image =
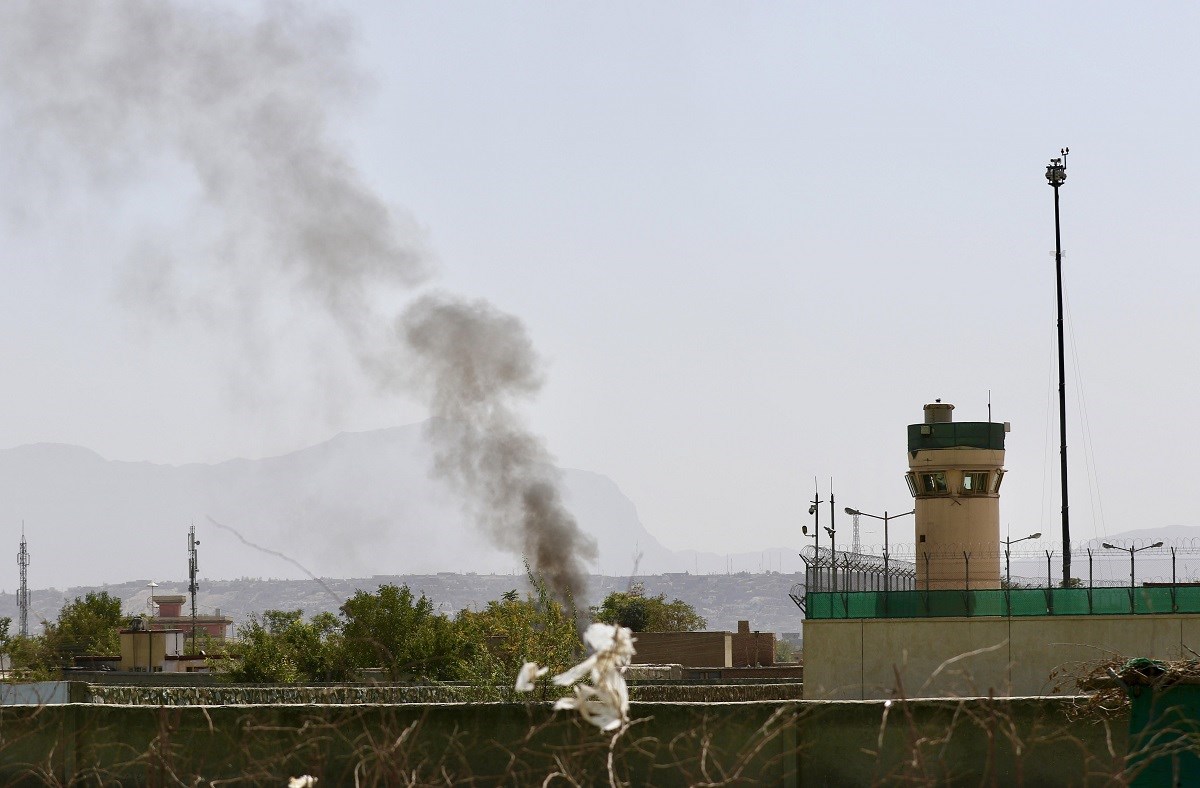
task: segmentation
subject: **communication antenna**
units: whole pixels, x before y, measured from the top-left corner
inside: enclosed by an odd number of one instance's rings
[[[188,537],[189,567],[189,589],[191,605],[192,631],[192,647],[194,652],[196,647],[196,618],[197,614],[196,605],[196,594],[198,587],[197,577],[198,567],[198,553],[197,548],[199,543],[195,536],[194,522],[190,527]]]
[[[860,515],[856,513],[852,515],[853,522],[852,527],[852,551],[856,554],[861,554],[860,533],[860,522],[859,524]]]
[[[30,561],[24,531],[24,525],[22,520],[22,532],[18,555],[19,577],[19,587],[17,599],[19,614],[19,634],[23,637],[28,637],[29,592],[27,578],[27,569]]]

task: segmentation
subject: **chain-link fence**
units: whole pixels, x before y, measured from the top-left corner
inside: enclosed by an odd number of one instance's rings
[[[993,599],[986,594],[969,602],[947,601],[948,608],[969,615],[1028,615],[1069,610],[1085,614],[1093,612],[1178,612],[1181,603],[1191,607],[1193,594],[1200,601],[1200,591],[1149,591],[1114,595],[1090,593],[1107,589],[1174,589],[1200,587],[1200,540],[1082,542],[1071,545],[1070,570],[1065,579],[1061,543],[1019,540],[998,544],[893,545],[886,553],[872,554],[805,547],[800,554],[805,564],[805,583],[793,586],[788,595],[811,617],[819,612],[811,609],[811,595],[837,594],[845,598],[840,605],[826,599],[821,605],[830,612],[840,608],[845,616],[857,603],[862,611],[885,612],[887,616],[931,615],[928,596],[899,602],[905,592],[975,592],[1085,589],[1086,595],[1058,594],[1058,605],[1054,594],[1016,594]],[[854,603],[851,596],[863,594],[891,595],[895,604],[865,600]],[[1020,612],[1013,612],[1013,599],[1018,600]]]

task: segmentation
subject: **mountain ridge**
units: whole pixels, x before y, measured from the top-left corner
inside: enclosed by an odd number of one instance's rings
[[[336,577],[453,572],[523,572],[521,557],[497,550],[476,528],[451,486],[431,474],[431,454],[420,423],[375,430],[339,433],[328,440],[290,452],[257,459],[233,458],[214,463],[173,464],[109,459],[88,448],[64,443],[36,443],[0,450],[0,523],[7,523],[14,554],[22,522],[32,555],[30,584],[69,587],[101,584],[130,577],[174,575],[186,563],[185,534],[190,522],[198,528],[201,573],[214,578],[260,576],[303,577],[302,571],[266,551],[281,552],[313,574]],[[801,566],[795,550],[780,548],[731,556],[668,549],[642,524],[635,505],[607,475],[579,469],[561,468],[563,499],[583,530],[597,539],[601,558],[587,568],[594,574],[731,571],[770,568],[793,572]],[[0,587],[17,585],[15,564],[8,574],[0,570]],[[247,547],[233,535],[267,549],[263,553]]]

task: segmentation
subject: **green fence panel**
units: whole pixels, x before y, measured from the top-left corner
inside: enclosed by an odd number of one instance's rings
[[[1087,588],[1058,588],[1051,591],[1053,615],[1088,615],[1092,611]]]
[[[1118,588],[1092,588],[1092,614],[1127,614],[1131,612],[1130,601],[1130,588]]]
[[[966,592],[957,590],[940,590],[927,592],[927,598],[928,616],[933,617],[957,617],[969,615],[966,599]]]
[[[1140,614],[1158,614],[1171,613],[1173,606],[1171,587],[1141,587],[1136,589],[1134,594],[1135,606],[1134,612]]]
[[[1010,591],[1010,616],[1038,616],[1047,614],[1047,598],[1044,589],[1015,589]]]
[[[972,605],[973,609],[972,615],[979,616],[1006,616],[1008,608],[1006,592],[1002,590],[982,590],[971,592],[973,599]]]
[[[879,592],[851,592],[844,595],[848,618],[875,618],[880,617],[882,604]]]
[[[894,618],[914,618],[926,616],[923,596],[923,592],[913,591],[891,592],[888,601],[888,616]]]
[[[1184,612],[1193,613],[1200,612],[1200,586],[1180,586],[1176,588],[1176,599],[1179,612]]]
[[[805,609],[807,618],[820,619],[826,619],[833,618],[832,611],[832,606],[829,598],[832,594],[821,592],[810,592],[806,594],[806,602]]]

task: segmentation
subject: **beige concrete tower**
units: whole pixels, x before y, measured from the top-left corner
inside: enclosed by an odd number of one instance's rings
[[[1008,424],[985,422],[952,422],[953,405],[939,402],[924,405],[925,423],[908,425],[909,472],[906,479],[915,501],[915,527],[917,590],[1000,588],[999,511],[999,488],[1003,477],[1004,441]]]

